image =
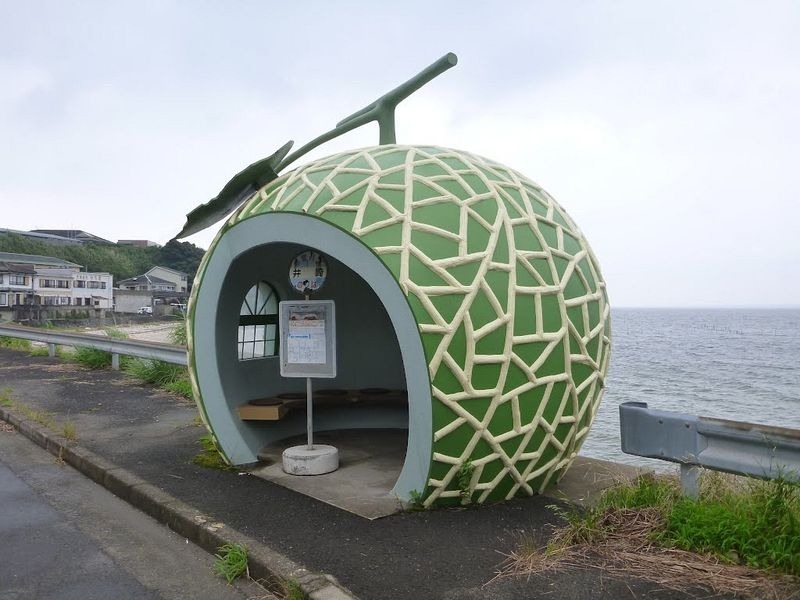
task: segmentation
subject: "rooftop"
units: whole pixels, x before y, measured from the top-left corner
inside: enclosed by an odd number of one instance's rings
[[[65,268],[81,268],[82,266],[72,262],[57,258],[39,255],[25,254],[4,252],[0,252],[0,262],[8,263],[32,265],[51,266]]]

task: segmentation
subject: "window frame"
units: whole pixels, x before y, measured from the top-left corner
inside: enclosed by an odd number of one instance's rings
[[[248,289],[244,296],[240,307],[237,334],[237,357],[240,362],[255,360],[274,358],[278,356],[279,344],[278,333],[278,308],[280,297],[274,285],[265,280],[260,280]],[[269,291],[265,299],[259,297],[259,291],[263,291],[264,286]],[[256,294],[252,299],[254,306],[250,306],[249,298],[254,289]],[[245,356],[245,351],[249,346],[252,355]],[[263,328],[259,333],[259,327]]]

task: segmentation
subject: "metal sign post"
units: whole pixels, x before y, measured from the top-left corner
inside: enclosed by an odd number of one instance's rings
[[[309,294],[318,291],[324,283],[327,275],[327,266],[324,259],[319,253],[309,250],[298,255],[292,262],[289,273],[290,282],[295,290],[305,295],[305,301],[284,301],[279,303],[280,373],[283,377],[306,377],[307,445],[287,448],[283,454],[283,468],[287,473],[301,475],[323,474],[338,469],[338,450],[331,446],[313,444],[313,398],[312,377],[334,378],[336,374],[335,306],[333,300],[309,300]]]

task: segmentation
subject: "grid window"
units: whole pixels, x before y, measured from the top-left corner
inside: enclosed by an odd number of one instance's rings
[[[241,306],[238,331],[238,354],[239,360],[247,360],[271,356],[275,356],[277,352],[277,335],[278,305],[279,299],[273,287],[266,282],[262,281],[252,287],[247,293]]]

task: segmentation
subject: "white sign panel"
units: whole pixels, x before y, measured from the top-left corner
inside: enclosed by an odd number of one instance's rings
[[[284,301],[279,304],[280,344],[280,365],[281,377],[336,377],[335,336],[335,322],[334,303],[330,299],[317,301]]]
[[[287,362],[299,364],[326,364],[326,342],[324,313],[320,311],[312,311],[308,312],[290,308],[289,312],[287,346]]]

